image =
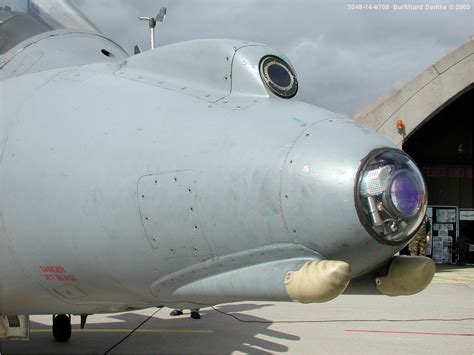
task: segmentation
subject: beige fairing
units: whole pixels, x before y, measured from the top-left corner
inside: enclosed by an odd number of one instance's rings
[[[285,277],[285,287],[288,294],[293,301],[305,303],[318,302],[325,302],[333,299],[342,293],[349,283],[351,276],[351,268],[349,264],[341,261],[327,260],[314,260],[306,262],[300,270],[296,271],[289,271]]]
[[[406,256],[401,256],[394,258],[391,264],[387,276],[381,277],[377,277],[375,280],[377,289],[383,294],[388,296],[411,295],[418,293],[427,287],[430,283],[436,270],[435,263],[430,259],[426,257]]]

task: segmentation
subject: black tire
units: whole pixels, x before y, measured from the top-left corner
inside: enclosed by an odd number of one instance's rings
[[[200,319],[201,317],[199,313],[194,311],[192,312],[191,313],[191,318],[194,319]]]
[[[66,342],[70,339],[71,335],[71,321],[69,316],[62,314],[58,315],[53,318],[53,324],[52,328],[53,332],[53,336],[56,342]]]

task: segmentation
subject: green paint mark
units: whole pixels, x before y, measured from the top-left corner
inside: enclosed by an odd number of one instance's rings
[[[276,209],[266,211],[265,214],[265,216],[269,216],[278,215],[279,213],[278,209],[274,208]]]
[[[297,118],[293,118],[294,121],[301,127],[305,127],[306,125],[306,123],[302,120]]]

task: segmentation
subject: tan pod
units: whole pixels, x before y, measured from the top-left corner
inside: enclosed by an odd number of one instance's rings
[[[349,283],[351,276],[351,268],[349,264],[341,261],[327,260],[314,260],[306,262],[300,270],[287,272],[285,278],[285,287],[288,294],[293,301],[305,303],[318,302],[325,302],[335,298],[342,293]]]
[[[379,277],[375,278],[376,286],[380,293],[390,296],[411,295],[418,293],[427,287],[430,283],[435,273],[436,269],[435,263],[430,258],[419,256],[399,256],[394,258],[390,265],[388,275],[384,277]]]

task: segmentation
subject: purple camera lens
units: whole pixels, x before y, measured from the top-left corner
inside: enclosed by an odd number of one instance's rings
[[[366,158],[358,173],[358,181],[356,187],[359,198],[356,202],[356,208],[362,223],[371,236],[383,243],[393,245],[399,245],[409,240],[414,234],[421,223],[427,208],[427,194],[425,182],[421,173],[412,159],[402,151],[388,147],[373,150]]]
[[[402,171],[394,177],[390,190],[392,201],[394,206],[399,212],[402,217],[409,217],[417,212],[422,203],[423,197],[423,193],[416,179],[416,177],[406,171]]]

